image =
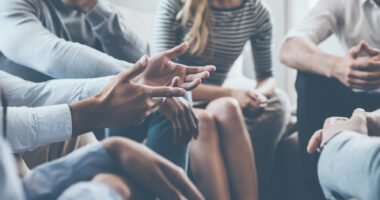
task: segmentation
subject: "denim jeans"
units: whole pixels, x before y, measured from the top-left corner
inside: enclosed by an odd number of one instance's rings
[[[144,123],[137,126],[133,126],[121,129],[107,129],[107,136],[120,136],[129,138],[139,142],[142,142],[146,137],[146,145],[151,149],[160,155],[186,170],[187,170],[188,160],[188,154],[189,150],[188,145],[180,144],[174,144],[174,134],[172,126],[170,121],[166,117],[159,113],[154,113],[146,119]],[[191,103],[191,93],[188,92],[185,98],[187,100]]]
[[[380,199],[380,137],[369,137],[361,134],[348,131],[346,131],[337,135],[328,142],[324,148],[321,154],[318,165],[318,177],[325,196],[329,200],[353,199],[370,200]]]

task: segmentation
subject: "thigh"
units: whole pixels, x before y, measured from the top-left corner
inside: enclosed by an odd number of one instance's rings
[[[131,126],[123,128],[110,128],[106,129],[106,137],[115,137],[113,136],[125,137],[129,139],[133,140],[140,143],[144,141],[144,139],[146,139],[149,122],[149,117],[143,124],[134,126]]]

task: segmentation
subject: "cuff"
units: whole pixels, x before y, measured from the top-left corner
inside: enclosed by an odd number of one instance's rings
[[[112,14],[112,12],[110,6],[103,0],[99,0],[95,6],[86,14],[86,17],[87,21],[92,25],[90,26],[95,26],[110,18]]]
[[[42,107],[32,108],[36,114],[38,126],[37,147],[52,143],[64,141],[72,137],[72,121],[70,109],[66,103],[61,105],[49,106]]]

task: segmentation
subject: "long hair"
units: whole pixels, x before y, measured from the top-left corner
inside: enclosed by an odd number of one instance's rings
[[[211,11],[209,3],[209,0],[182,0],[183,6],[176,16],[176,19],[180,24],[185,31],[184,40],[190,43],[190,47],[189,52],[193,55],[199,56],[203,54],[210,39],[208,35],[212,35],[212,26],[210,18],[211,16]],[[187,24],[192,21],[192,26],[187,31]]]

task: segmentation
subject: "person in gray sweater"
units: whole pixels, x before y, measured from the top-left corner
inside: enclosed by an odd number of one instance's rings
[[[351,118],[337,117],[328,118],[325,122],[324,127],[313,135],[309,142],[307,150],[310,153],[314,153],[318,149],[321,153],[318,164],[318,175],[319,181],[326,199],[352,199],[369,200],[380,199],[380,137],[380,109],[373,112],[367,113],[362,109],[356,109]]]
[[[128,69],[144,55],[149,55],[149,46],[122,18],[107,0],[50,0],[46,1],[34,0],[5,0],[0,2],[0,25],[3,29],[0,33],[0,68],[7,72],[35,82],[39,82],[54,78],[90,78],[117,74]],[[159,113],[154,113],[140,126],[121,131],[123,135],[141,142],[147,136],[147,145],[155,151],[185,169],[186,163],[187,143],[183,144],[174,143],[172,127],[166,117]],[[183,134],[187,136],[196,130],[195,124],[190,131]],[[161,60],[149,60],[153,64],[160,64]],[[188,48],[185,43],[182,50]],[[203,77],[209,76],[203,72]],[[168,108],[166,112],[172,112]],[[199,83],[199,79],[194,81]]]

